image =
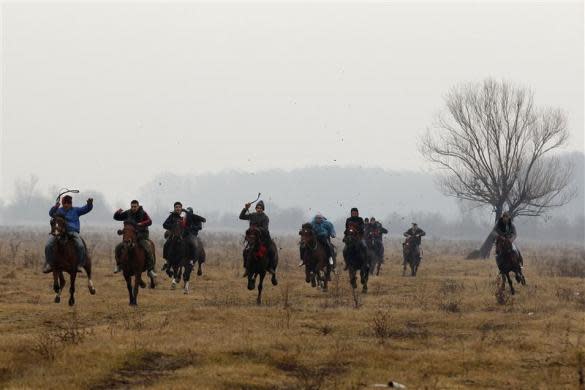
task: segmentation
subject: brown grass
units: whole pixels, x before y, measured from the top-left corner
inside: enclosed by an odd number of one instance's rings
[[[85,235],[92,244],[97,295],[89,296],[84,277],[79,278],[76,307],[53,303],[52,277],[40,274],[42,247],[45,235],[27,233],[18,248],[10,247],[6,233],[0,237],[0,388],[63,388],[114,389],[119,388],[196,389],[357,389],[394,380],[413,389],[478,388],[578,388],[585,375],[585,279],[564,274],[580,270],[581,252],[537,249],[525,248],[527,287],[518,286],[515,297],[497,290],[497,271],[494,261],[468,261],[463,259],[468,248],[451,243],[429,242],[425,249],[425,257],[417,277],[401,277],[399,243],[391,241],[386,247],[387,258],[380,277],[371,277],[369,295],[353,294],[345,273],[335,275],[326,294],[305,284],[303,271],[297,267],[295,238],[279,239],[282,254],[279,287],[265,286],[264,304],[258,307],[241,274],[241,248],[239,238],[225,234],[204,236],[209,255],[203,277],[194,277],[189,296],[169,289],[169,280],[160,273],[156,290],[141,289],[138,308],[130,308],[122,276],[111,274],[111,251],[118,237],[100,232]],[[555,255],[563,265],[555,272]]]

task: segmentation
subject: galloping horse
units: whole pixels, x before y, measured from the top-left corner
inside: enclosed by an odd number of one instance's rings
[[[255,287],[256,279],[259,275],[257,305],[261,305],[261,297],[263,286],[263,282],[266,275],[269,264],[268,251],[268,247],[263,243],[261,230],[256,227],[251,227],[246,231],[245,236],[246,248],[244,249],[244,253],[248,275],[248,290],[253,290]],[[272,274],[272,284],[277,286],[277,280],[275,274]],[[275,262],[277,265],[278,259],[277,254],[275,249]],[[270,245],[274,245],[274,243],[270,243]]]
[[[381,266],[384,261],[383,255],[383,251],[382,236],[380,230],[376,228],[373,228],[368,231],[366,244],[368,249],[368,257],[370,261],[369,269],[370,275],[374,274],[374,270],[377,276],[379,275]]]
[[[505,289],[506,278],[511,290],[511,294],[515,295],[515,290],[508,272],[514,272],[516,281],[525,286],[526,282],[520,266],[520,261],[518,253],[513,248],[512,242],[507,238],[499,235],[496,239],[496,262],[502,279],[500,289]]]
[[[402,275],[404,276],[406,272],[406,264],[410,265],[411,272],[411,276],[416,276],[421,259],[420,253],[416,249],[416,245],[414,237],[410,236],[405,239],[403,245],[403,270]]]
[[[360,270],[360,281],[362,285],[362,292],[366,294],[368,289],[367,285],[369,274],[369,265],[367,252],[363,248],[360,235],[358,231],[355,227],[351,226],[346,230],[346,235],[344,239],[345,245],[343,252],[344,259],[348,267],[350,283],[354,289],[357,288],[356,275],[357,271]]]
[[[75,282],[77,275],[77,268],[78,258],[74,242],[67,236],[66,221],[62,216],[57,216],[51,220],[51,234],[57,238],[54,248],[54,252],[53,277],[54,281],[53,288],[56,294],[54,302],[59,304],[61,299],[61,294],[66,284],[63,272],[69,273],[70,277],[70,297],[68,302],[71,307],[75,304],[75,300],[74,296],[75,290]],[[88,282],[88,288],[91,295],[95,295],[96,291],[91,280],[92,266],[90,258],[86,248],[86,260],[83,268],[84,268],[87,274]]]
[[[176,223],[169,232],[168,260],[169,266],[166,271],[168,276],[172,278],[171,289],[175,289],[177,284],[180,283],[181,277],[183,277],[184,285],[184,293],[189,294],[189,282],[191,273],[194,265],[189,260],[189,244],[184,236],[184,228],[180,223]]]
[[[137,305],[137,297],[139,289],[147,286],[142,279],[142,273],[146,271],[145,250],[142,246],[138,244],[136,227],[133,222],[125,221],[124,226],[122,230],[118,230],[118,234],[122,236],[122,244],[116,256],[118,256],[119,264],[123,271],[124,278],[125,278],[129,295],[129,305]],[[155,288],[155,282],[153,278],[150,278],[150,288]],[[154,245],[149,241],[152,246],[152,252],[154,257]],[[134,286],[132,286],[132,276],[134,276]]]
[[[311,283],[312,287],[320,286],[324,292],[327,291],[330,274],[330,268],[328,265],[329,260],[326,249],[322,243],[315,237],[314,231],[310,223],[303,224],[299,233],[301,239],[300,244],[303,249],[303,255],[302,259],[305,266],[306,282]]]

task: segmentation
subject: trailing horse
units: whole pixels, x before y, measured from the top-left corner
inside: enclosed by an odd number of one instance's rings
[[[247,286],[248,290],[253,290],[255,287],[257,277],[259,277],[258,288],[257,304],[261,305],[261,296],[263,288],[263,282],[269,267],[268,246],[263,242],[261,229],[254,227],[250,227],[245,234],[245,238],[246,246],[244,250],[244,255],[246,266],[248,282]],[[272,274],[271,281],[273,285],[277,285],[276,275]],[[278,262],[278,255],[274,246],[275,264],[275,269]],[[275,245],[272,241],[269,245]]]
[[[305,268],[306,282],[311,283],[312,287],[316,287],[317,285],[322,288],[323,291],[327,291],[331,270],[329,266],[329,260],[326,248],[316,237],[313,229],[310,223],[303,224],[299,233],[301,239],[300,243],[302,254],[302,258]]]
[[[506,278],[513,296],[515,294],[515,290],[513,286],[512,281],[509,275],[509,272],[514,272],[516,281],[525,286],[526,282],[520,264],[520,256],[514,249],[511,241],[507,238],[499,235],[496,239],[496,261],[501,277],[501,283],[500,287],[503,291],[505,288]]]
[[[61,294],[66,284],[63,272],[67,272],[70,276],[70,286],[69,290],[70,296],[68,303],[72,307],[75,303],[74,295],[75,291],[75,283],[77,275],[77,271],[78,257],[74,242],[67,234],[67,228],[65,219],[61,216],[57,216],[51,220],[51,234],[57,238],[53,251],[54,264],[53,265],[53,277],[54,281],[53,288],[56,294],[54,302],[59,304],[61,299]],[[88,288],[91,295],[95,295],[96,291],[91,280],[92,268],[91,259],[87,251],[87,247],[84,240],[86,259],[85,263],[83,267],[87,274],[88,282]]]
[[[417,249],[414,237],[410,236],[405,239],[405,241],[403,244],[403,270],[402,275],[404,276],[406,272],[406,265],[409,264],[411,271],[411,276],[416,276],[421,259],[420,253]]]
[[[189,286],[191,273],[193,269],[193,262],[189,260],[189,242],[185,239],[184,228],[180,223],[176,223],[169,232],[167,259],[169,266],[166,271],[168,276],[172,278],[171,289],[175,289],[182,276],[184,283],[184,293],[189,294]]]
[[[118,235],[122,235],[122,244],[116,252],[116,256],[124,275],[129,295],[129,305],[137,305],[137,296],[140,288],[146,287],[145,283],[142,279],[142,273],[146,271],[146,255],[145,250],[142,246],[138,244],[136,227],[133,222],[125,221],[123,229],[118,231]],[[150,288],[155,288],[155,283],[154,278],[150,277]],[[150,240],[149,241],[152,246],[152,252],[154,257],[154,246]],[[134,285],[132,285],[132,277],[134,277]]]
[[[352,288],[357,288],[356,274],[359,269],[360,274],[360,281],[362,285],[362,292],[366,294],[368,289],[367,285],[369,274],[369,264],[367,252],[367,248],[364,248],[360,234],[355,227],[350,226],[346,231],[346,234],[344,239],[345,245],[343,252],[344,259],[349,271],[349,277]]]
[[[381,266],[384,261],[384,257],[383,253],[384,251],[381,232],[377,228],[373,228],[368,231],[366,244],[368,249],[368,256],[370,263],[369,267],[370,275],[374,275],[374,270],[377,277],[379,275]]]

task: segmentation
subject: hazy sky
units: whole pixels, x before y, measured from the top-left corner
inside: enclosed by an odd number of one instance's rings
[[[45,2],[38,4],[4,3],[1,7],[1,196],[10,196],[15,178],[36,174],[44,191],[51,185],[98,189],[113,198],[130,198],[142,184],[159,172],[191,173],[234,169],[253,171],[276,167],[287,169],[309,165],[357,165],[419,170],[428,168],[416,150],[416,140],[443,106],[443,96],[452,85],[491,77],[513,81],[534,88],[538,105],[551,105],[566,109],[572,134],[570,150],[584,150],[583,2],[557,4],[507,3],[319,3],[178,3],[74,4]]]

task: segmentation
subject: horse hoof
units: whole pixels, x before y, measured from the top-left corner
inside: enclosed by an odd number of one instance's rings
[[[135,302],[130,302],[129,305],[132,306],[137,306],[137,303]]]
[[[144,288],[146,287],[146,283],[142,280],[140,280],[139,285],[140,288]]]
[[[275,275],[273,275],[271,279],[271,282],[273,286],[277,286],[278,285],[278,281]]]
[[[89,291],[91,295],[95,295],[96,293],[96,289],[92,287],[91,288],[90,286]]]
[[[259,299],[257,299],[256,303],[259,307],[261,304],[261,300]]]
[[[69,299],[69,303],[68,301],[69,306],[73,306],[75,304],[75,300],[73,299]]]
[[[197,276],[201,276],[202,274],[202,270],[199,269],[197,272]]]
[[[254,290],[255,288],[255,283],[252,281],[250,281],[247,286],[248,290]]]
[[[60,303],[61,300],[59,296],[56,296],[54,300],[55,303]]]
[[[307,282],[305,283],[310,283],[310,281],[311,281],[309,277],[306,277],[305,281]]]
[[[311,282],[311,286],[314,287],[316,287],[316,283],[315,280],[312,280]]]

